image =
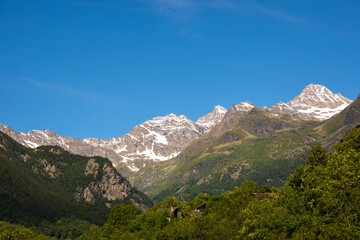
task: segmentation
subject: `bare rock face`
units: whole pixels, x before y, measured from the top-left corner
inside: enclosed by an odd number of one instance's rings
[[[115,200],[123,200],[132,204],[139,207],[140,209],[145,210],[149,208],[149,203],[147,199],[146,195],[142,195],[142,193],[132,187],[130,183],[116,171],[116,169],[108,163],[105,163],[94,158],[90,158],[87,163],[84,169],[84,176],[87,177],[85,181],[87,183],[77,187],[74,196],[77,201],[83,201],[94,204],[98,200],[102,198],[106,200],[105,205],[110,208]],[[81,181],[84,183],[84,180]]]
[[[276,104],[269,108],[263,108],[273,112],[284,113],[291,115],[293,117],[305,120],[325,120],[330,118],[334,115],[340,112],[348,106],[352,101],[344,97],[339,93],[335,94],[325,87],[321,85],[309,84],[311,85],[306,86],[299,96],[297,96],[292,100],[287,103],[280,102]]]
[[[103,197],[109,200],[123,199],[128,196],[128,194],[132,189],[131,185],[117,174],[114,169],[109,166],[106,163],[103,168],[103,177],[100,183],[93,185],[93,189],[96,191],[100,192]]]
[[[96,200],[93,195],[89,188],[90,187],[88,187],[84,189],[83,193],[84,201],[88,202],[89,203],[93,203],[93,205],[96,201]]]
[[[85,170],[85,174],[86,176],[90,175],[94,175],[95,180],[98,175],[99,164],[98,163],[97,164],[95,159],[90,159],[87,164]]]
[[[79,193],[83,191],[83,195],[83,199],[88,202],[92,202],[95,201],[93,193],[97,193],[102,197],[110,201],[117,200],[122,200],[127,197],[132,190],[132,187],[128,181],[118,174],[116,170],[112,167],[105,163],[102,169],[102,177],[100,181],[95,179],[99,173],[99,165],[95,159],[90,159],[87,164],[84,173],[85,176],[94,176],[95,180],[91,182],[84,190],[81,188],[77,190],[78,194],[74,195],[78,198],[77,199],[81,200],[81,196],[79,199]]]
[[[31,157],[27,154],[21,154],[21,157],[24,162],[27,162]]]
[[[61,171],[55,167],[56,166],[49,164],[47,160],[43,159],[44,160],[41,160],[39,164],[33,165],[32,168],[35,173],[40,173],[40,172],[44,174],[45,173],[51,177],[53,179],[58,177],[61,173]]]
[[[110,201],[117,200],[117,199],[122,200],[127,197],[132,190],[132,188],[129,182],[118,174],[115,169],[107,164],[104,164],[102,173],[102,177],[100,181],[95,180],[90,183],[88,187],[83,190],[81,188],[77,190],[79,192],[83,191],[83,194],[85,201],[91,202],[94,197],[93,196],[92,192],[98,194],[102,197]],[[90,159],[87,164],[84,174],[85,176],[92,175],[97,176],[98,174],[99,165],[95,159]]]

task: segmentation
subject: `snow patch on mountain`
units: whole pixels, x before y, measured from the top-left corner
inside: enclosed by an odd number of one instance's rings
[[[31,148],[37,148],[39,145],[33,142],[26,140],[24,140],[27,145]]]
[[[299,109],[298,112],[300,113],[309,114],[313,114],[315,118],[316,118],[320,120],[325,120],[331,118],[331,117],[345,109],[349,104],[343,104],[338,107],[334,108],[324,108],[312,107],[305,109]]]

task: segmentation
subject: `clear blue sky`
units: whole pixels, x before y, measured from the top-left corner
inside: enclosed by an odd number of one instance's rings
[[[310,83],[322,84],[335,92],[339,92],[353,100],[360,91],[360,1],[326,0],[271,1],[235,0],[35,0],[0,0],[0,122],[12,127],[17,131],[28,131],[34,129],[49,129],[62,135],[81,138],[86,137],[108,138],[123,135],[136,125],[155,116],[164,116],[170,113],[183,114],[194,120],[210,111],[218,104],[228,108],[241,101],[250,101],[259,107],[271,105],[280,101],[288,101],[300,93],[303,88]]]

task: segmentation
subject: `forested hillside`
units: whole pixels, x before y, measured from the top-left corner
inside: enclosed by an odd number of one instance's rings
[[[6,221],[23,225],[34,229],[47,235],[59,237],[77,237],[92,224],[102,225],[105,221],[111,207],[118,203],[124,203],[133,204],[143,209],[147,209],[152,206],[152,201],[144,194],[132,187],[128,181],[115,171],[109,160],[99,157],[90,158],[72,154],[58,147],[51,146],[41,147],[33,150],[20,145],[4,133],[0,132],[0,221]]]

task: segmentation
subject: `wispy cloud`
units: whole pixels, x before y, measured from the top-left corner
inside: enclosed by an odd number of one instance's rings
[[[290,14],[280,10],[273,8],[263,6],[265,5],[260,5],[260,4],[254,1],[250,1],[251,5],[250,5],[252,9],[253,10],[278,19],[294,23],[301,23],[302,21],[302,20],[298,18],[293,16]]]
[[[226,9],[231,9],[237,6],[233,4],[228,0],[146,0],[149,4],[154,5],[158,12],[169,17],[172,21],[177,22],[185,21],[190,19],[197,14],[201,13],[205,9],[209,8]]]
[[[183,21],[191,19],[195,14],[198,14],[207,9],[232,10],[244,10],[257,12],[275,18],[285,21],[293,23],[301,23],[302,20],[284,11],[274,8],[269,7],[262,5],[255,1],[251,0],[238,1],[230,0],[163,0],[147,0],[147,2],[155,6],[158,11],[162,14],[167,15],[171,20],[176,21]]]
[[[289,13],[282,10],[265,5],[254,0],[135,0],[135,2],[145,2],[151,6],[159,13],[167,17],[174,22],[182,22],[190,20],[195,16],[208,9],[231,10],[242,10],[255,12],[284,21],[290,22],[294,24],[298,24],[303,22],[301,18],[296,17]],[[90,7],[113,8],[120,8],[124,9],[135,10],[135,5],[129,5],[133,0],[125,1],[126,4],[120,0],[107,1],[91,0],[86,1],[73,1],[74,4]]]
[[[225,0],[214,0],[212,1],[208,1],[200,2],[199,5],[200,6],[211,8],[224,9],[236,9],[237,7],[237,5],[229,1]]]
[[[19,80],[25,81],[36,87],[43,89],[47,91],[55,93],[59,95],[64,96],[76,98],[85,101],[96,103],[104,103],[108,102],[113,101],[112,97],[107,96],[96,93],[97,94],[87,92],[70,87],[69,86],[52,83],[40,81],[35,80],[27,78],[19,78]]]
[[[198,11],[198,10],[195,5],[193,0],[148,0],[149,3],[155,6],[156,9],[162,14],[168,16],[171,20],[176,22],[181,21],[188,20],[194,13]]]
[[[115,2],[110,2],[112,3],[106,2],[88,1],[73,1],[72,4],[74,4],[87,7],[95,7],[112,8],[117,8],[122,6],[120,5]]]

